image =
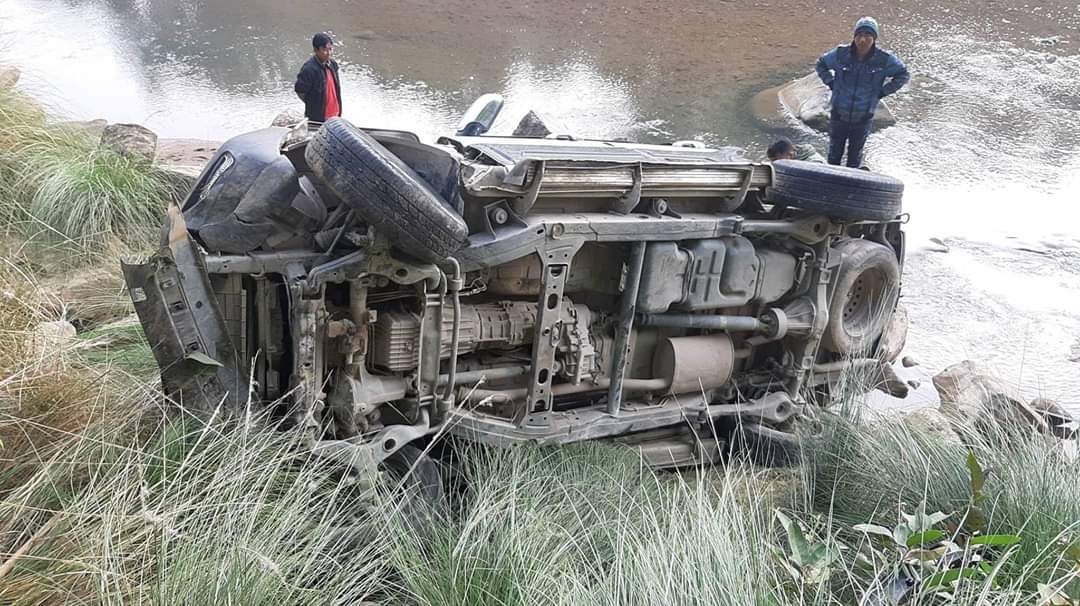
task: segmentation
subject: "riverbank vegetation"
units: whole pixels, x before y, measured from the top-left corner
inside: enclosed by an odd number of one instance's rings
[[[302,435],[277,429],[253,415],[204,419],[167,412],[152,382],[138,381],[106,359],[80,359],[75,341],[59,366],[4,345],[0,398],[0,603],[471,604],[1010,604],[1076,604],[1080,589],[1080,464],[1062,450],[1062,443],[1033,432],[998,426],[953,440],[898,420],[866,422],[841,413],[823,415],[815,435],[805,437],[803,464],[787,470],[765,470],[735,453],[723,468],[658,473],[645,468],[632,450],[605,444],[489,451],[473,446],[442,470],[449,492],[435,500],[386,482],[378,495],[337,465],[309,456]],[[23,334],[40,316],[24,305],[4,314],[6,334]]]
[[[0,213],[7,231],[14,230],[36,244],[84,257],[112,249],[119,245],[137,249],[151,242],[162,217],[164,204],[180,195],[174,180],[145,159],[124,155],[98,145],[99,133],[77,123],[60,121],[18,88],[0,89],[0,203]]]
[[[157,235],[157,219],[169,194],[148,166],[90,149],[88,139],[55,129],[37,107],[0,92],[0,120],[15,120],[0,135],[0,213],[6,237],[0,245],[0,604],[337,604],[470,605],[866,604],[1009,604],[1065,606],[1080,604],[1080,464],[1058,441],[1030,430],[995,423],[961,434],[931,432],[904,421],[863,420],[855,397],[816,419],[797,466],[781,470],[762,469],[735,452],[722,468],[658,473],[645,468],[632,450],[607,444],[497,450],[469,447],[442,468],[447,490],[443,498],[424,498],[411,479],[370,488],[336,464],[309,456],[304,435],[280,430],[250,410],[236,417],[195,418],[161,401],[151,354],[134,321],[114,265],[64,272],[32,248],[57,241],[102,256],[96,238],[128,240]],[[845,393],[859,393],[859,377],[849,377]]]

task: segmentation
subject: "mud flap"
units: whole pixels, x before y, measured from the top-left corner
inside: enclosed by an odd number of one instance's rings
[[[170,205],[163,232],[163,247],[143,263],[121,263],[125,280],[136,311],[160,369],[164,393],[186,409],[208,412],[222,406],[225,410],[238,409],[247,402],[249,389],[247,372],[231,341],[203,262],[202,254],[190,238],[179,207]]]

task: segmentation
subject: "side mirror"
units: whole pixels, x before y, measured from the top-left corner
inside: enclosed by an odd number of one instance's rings
[[[456,132],[456,136],[478,136],[488,132],[502,108],[504,101],[502,96],[496,93],[487,93],[476,99],[462,117]]]

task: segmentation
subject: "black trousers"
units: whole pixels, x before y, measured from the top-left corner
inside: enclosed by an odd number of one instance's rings
[[[830,139],[828,155],[828,163],[834,165],[840,165],[846,146],[847,150],[847,167],[858,168],[862,165],[863,157],[863,150],[871,128],[872,116],[864,120],[856,122],[841,121],[835,113],[830,118],[829,135]]]

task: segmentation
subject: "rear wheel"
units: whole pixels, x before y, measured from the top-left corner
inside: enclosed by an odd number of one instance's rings
[[[863,356],[870,353],[894,313],[899,290],[899,266],[895,255],[891,249],[878,243],[865,240],[847,240],[834,247],[842,256],[831,304],[829,308],[829,321],[822,339],[822,347],[834,353],[852,356]]]

